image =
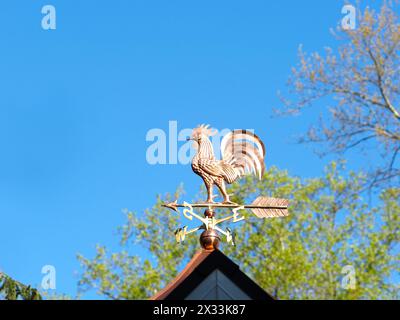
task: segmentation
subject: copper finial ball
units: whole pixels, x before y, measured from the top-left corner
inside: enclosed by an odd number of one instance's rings
[[[200,236],[200,243],[203,249],[208,250],[213,250],[217,249],[219,244],[220,240],[219,234],[213,229],[207,229],[209,230],[205,230]]]
[[[214,211],[211,209],[206,209],[204,213],[204,216],[208,218],[210,218],[214,217]]]

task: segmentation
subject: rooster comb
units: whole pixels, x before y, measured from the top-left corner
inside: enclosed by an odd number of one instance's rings
[[[212,136],[216,134],[218,132],[215,130],[211,129],[209,125],[202,124],[197,127],[193,129],[192,134],[194,136],[203,134],[207,136]]]

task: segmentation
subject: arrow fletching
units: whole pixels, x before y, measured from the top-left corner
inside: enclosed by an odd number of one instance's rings
[[[251,208],[252,212],[259,218],[269,218],[287,216],[289,215],[288,210],[288,205],[289,201],[287,199],[275,198],[265,197],[259,196],[261,197],[256,198],[252,205],[253,206],[266,207],[264,208]]]

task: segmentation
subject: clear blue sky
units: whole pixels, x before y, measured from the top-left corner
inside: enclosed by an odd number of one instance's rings
[[[278,1],[176,1],[147,1],[7,0],[0,3],[0,219],[0,269],[24,283],[40,284],[42,265],[55,265],[57,272],[57,291],[74,295],[80,269],[76,257],[77,252],[92,257],[96,242],[117,248],[116,228],[124,222],[122,209],[141,210],[152,205],[155,194],[173,191],[184,180],[189,197],[200,187],[200,180],[193,175],[189,166],[175,165],[150,166],[146,161],[146,150],[150,143],[145,140],[146,133],[153,128],[167,129],[169,120],[176,120],[180,129],[192,127],[200,123],[208,123],[217,128],[254,128],[266,143],[267,153],[266,166],[277,165],[293,174],[309,177],[319,175],[327,161],[314,155],[310,148],[293,143],[293,136],[302,132],[316,116],[311,114],[291,119],[272,118],[272,108],[280,105],[276,92],[283,89],[291,67],[297,62],[297,47],[301,42],[307,51],[320,50],[325,46],[336,46],[328,30],[339,22],[343,3],[337,0],[313,1],[282,0]],[[57,30],[45,32],[41,27],[41,7],[47,4],[55,5],[57,12]]]

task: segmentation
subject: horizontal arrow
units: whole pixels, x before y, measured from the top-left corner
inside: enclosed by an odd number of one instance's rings
[[[252,204],[248,205],[233,204],[219,203],[199,203],[189,204],[193,208],[237,208],[242,207],[245,209],[251,209],[252,211],[257,217],[262,218],[285,216],[289,215],[288,214],[288,200],[284,199],[264,197],[258,197]],[[174,202],[167,203],[162,205],[162,206],[173,210],[179,213],[178,208],[188,207],[183,204],[179,204],[176,199]]]

